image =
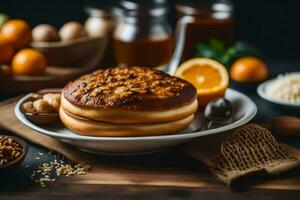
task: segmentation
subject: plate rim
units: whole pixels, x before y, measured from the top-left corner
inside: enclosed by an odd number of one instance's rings
[[[257,90],[256,90],[258,95],[265,100],[269,102],[284,106],[287,106],[296,108],[300,108],[300,104],[294,103],[290,103],[283,101],[281,101],[277,99],[272,97],[265,92],[267,91],[265,91],[268,86],[277,80],[277,78],[273,78],[273,79],[268,80],[258,85]]]
[[[30,93],[21,98],[17,103],[14,110],[16,116],[23,124],[32,129],[44,135],[60,139],[70,139],[76,141],[135,141],[139,141],[170,140],[189,139],[209,135],[225,132],[239,127],[245,124],[255,117],[257,113],[257,107],[255,103],[246,95],[234,89],[228,88],[226,92],[228,91],[236,93],[241,96],[251,105],[252,109],[247,113],[240,119],[231,124],[221,127],[213,129],[208,130],[189,133],[152,136],[125,137],[103,137],[85,136],[74,133],[77,137],[63,135],[42,128],[26,119],[22,113],[20,109],[22,104],[29,96],[34,93]]]

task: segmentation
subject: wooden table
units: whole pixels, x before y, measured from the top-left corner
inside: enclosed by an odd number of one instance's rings
[[[247,188],[243,191],[232,191],[223,184],[214,178],[206,168],[199,162],[182,154],[175,149],[151,155],[147,155],[131,157],[112,157],[98,156],[98,162],[101,167],[96,171],[92,171],[85,176],[89,176],[88,182],[80,176],[68,177],[61,177],[55,183],[43,188],[33,183],[30,178],[31,172],[36,169],[40,163],[54,159],[53,155],[48,155],[46,150],[36,146],[30,145],[29,153],[23,164],[17,171],[12,174],[0,175],[0,199],[3,200],[25,199],[23,200],[40,199],[104,199],[108,200],[121,199],[142,199],[146,200],[175,199],[229,199],[289,199],[300,199],[300,170],[299,168],[277,177],[271,178],[262,178],[256,181],[259,183]],[[256,95],[256,86],[242,85],[233,84],[230,86],[239,90],[250,96],[256,103],[258,107],[258,114],[253,121],[258,122],[264,122],[275,116],[286,115],[300,115],[299,111],[284,109],[266,102]],[[276,63],[271,66],[272,76],[285,71],[292,71],[299,70],[299,68],[287,68],[287,66],[298,66],[294,64]],[[291,140],[280,140],[290,145],[300,149],[300,139],[293,139]],[[39,161],[34,158],[41,152],[45,154]]]

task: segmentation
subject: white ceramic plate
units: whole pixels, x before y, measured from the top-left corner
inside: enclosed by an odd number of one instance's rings
[[[20,110],[20,107],[24,101],[31,96],[31,93],[22,98],[17,104],[15,108],[15,113],[18,119],[24,124],[30,128],[40,133],[57,139],[77,147],[78,148],[85,151],[102,154],[133,154],[152,151],[157,151],[161,149],[167,148],[184,143],[203,136],[213,134],[217,134],[239,127],[251,120],[256,115],[257,109],[256,105],[245,95],[229,88],[226,92],[225,97],[233,104],[233,121],[231,124],[218,128],[197,132],[192,132],[200,127],[203,120],[201,119],[201,113],[198,114],[190,126],[176,134],[171,135],[157,136],[129,137],[94,137],[78,135],[68,129],[62,123],[57,123],[50,126],[39,126],[27,120]]]
[[[291,103],[279,100],[274,98],[267,94],[267,88],[271,86],[277,79],[278,78],[276,78],[264,82],[260,84],[257,88],[257,92],[259,96],[266,100],[275,104],[277,104],[286,107],[300,109],[300,104],[295,103]]]

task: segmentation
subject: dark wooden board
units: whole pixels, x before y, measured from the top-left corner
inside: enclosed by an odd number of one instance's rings
[[[15,199],[69,199],[129,199],[142,199],[146,200],[155,199],[245,199],[252,199],[256,198],[263,199],[298,199],[300,194],[300,169],[294,170],[280,176],[265,180],[264,182],[248,188],[242,192],[238,192],[232,191],[219,181],[199,162],[175,150],[149,155],[132,157],[109,157],[99,156],[97,165],[86,175],[80,175],[72,177],[60,177],[55,183],[51,184],[45,188],[35,185],[29,181],[19,185],[17,189],[2,191],[0,197],[1,200],[8,199],[14,200]]]
[[[46,150],[31,144],[29,149],[29,153],[22,166],[18,171],[5,177],[0,176],[0,200],[14,200],[21,199],[28,200],[43,199],[48,200],[57,199],[78,199],[82,200],[87,199],[97,199],[112,200],[123,199],[134,200],[138,199],[147,200],[175,199],[176,200],[188,199],[193,200],[213,200],[217,199],[226,200],[244,199],[249,200],[258,200],[262,199],[271,200],[277,200],[299,199],[300,195],[300,169],[298,168],[277,177],[264,179],[264,181],[254,185],[241,192],[232,191],[219,181],[199,162],[179,152],[175,151],[162,152],[154,155],[146,155],[127,158],[98,156],[99,162],[88,175],[84,176],[68,177],[62,177],[48,187],[42,188],[38,185],[33,184],[30,178],[30,174],[41,162],[48,162],[54,159],[53,156],[47,156],[39,161],[35,159],[39,152],[47,152]],[[265,101],[256,95],[256,85],[246,88],[239,85],[232,85],[234,88],[244,92],[258,105],[258,113],[253,122],[265,122],[274,117],[285,115],[299,115],[298,111],[279,107]],[[284,62],[280,63],[270,64],[271,74],[273,77],[280,73],[299,70],[299,63]],[[278,140],[299,149],[300,149],[300,139]],[[28,164],[30,168],[24,168]]]
[[[41,76],[20,76],[8,77],[4,77],[0,79],[0,88],[1,94],[11,95],[15,94],[26,93],[33,91],[39,90],[45,88],[53,88],[62,87],[69,81],[85,73],[92,71],[96,67],[62,67],[48,66],[45,74]]]

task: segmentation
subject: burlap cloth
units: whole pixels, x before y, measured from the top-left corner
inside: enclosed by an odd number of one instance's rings
[[[205,164],[214,175],[220,180],[229,186],[242,177],[264,173],[271,175],[276,175],[294,168],[300,165],[300,151],[283,144],[279,144],[274,138],[268,130],[257,125],[250,124],[238,129],[232,133],[223,134],[219,134],[209,137],[205,137],[183,146],[180,150]],[[0,103],[0,127],[10,131],[30,142],[50,149],[59,153],[73,161],[80,162],[93,162],[93,157],[57,140],[34,131],[22,124],[16,117],[14,113],[14,108],[18,98],[14,98]]]

